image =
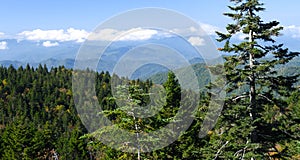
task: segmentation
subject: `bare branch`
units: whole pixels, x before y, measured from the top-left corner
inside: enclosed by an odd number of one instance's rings
[[[216,154],[214,160],[216,160],[219,155],[220,154],[222,149],[230,142],[228,141],[227,141],[220,147],[222,148],[219,148],[218,152]]]
[[[265,51],[266,52],[270,51],[267,49],[265,49],[267,48],[262,46],[262,45],[257,44],[253,45]]]
[[[272,103],[276,103],[274,101],[265,96],[261,94],[259,94],[257,95],[266,99],[266,100]]]
[[[239,98],[240,99],[245,98],[250,96],[248,95],[240,95],[242,96],[238,96],[232,99],[232,101],[236,102]]]
[[[243,151],[242,160],[244,160],[245,153],[248,146],[247,145],[249,142],[248,140],[246,143],[246,146],[243,148]]]
[[[245,153],[248,146],[247,145],[249,142],[248,140],[246,143],[246,146],[242,149],[238,150],[234,155],[235,157],[239,157],[237,156],[242,152],[243,152],[242,156],[242,160],[244,160]]]
[[[234,156],[237,157],[239,153],[243,151],[243,149],[238,150],[237,152],[235,152]]]
[[[285,130],[279,130],[288,136],[296,140],[300,138],[300,137],[295,136]]]

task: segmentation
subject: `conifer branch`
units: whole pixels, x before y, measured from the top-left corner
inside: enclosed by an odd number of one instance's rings
[[[258,96],[263,98],[272,103],[276,103],[274,101],[265,96],[261,94],[258,94]]]
[[[235,102],[240,99],[249,97],[249,95],[240,95],[242,96],[238,96],[232,99],[233,102]]]
[[[293,139],[296,140],[300,139],[300,137],[298,136],[294,136],[290,133],[285,130],[279,130],[282,132]]]
[[[220,149],[219,147],[219,149],[215,156],[214,160],[216,160],[224,147],[230,142],[228,141],[226,141],[221,147]]]
[[[249,140],[248,142],[247,140],[246,145],[243,149],[243,151],[242,160],[244,160],[245,153],[248,146]]]

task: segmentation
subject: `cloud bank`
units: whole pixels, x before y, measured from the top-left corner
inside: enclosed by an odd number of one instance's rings
[[[0,41],[0,50],[3,50],[8,49],[7,44],[7,42],[5,41]]]
[[[199,37],[191,37],[187,40],[194,46],[201,46],[205,45],[205,40],[203,38]]]
[[[58,41],[62,42],[69,41],[83,42],[89,34],[88,32],[84,30],[80,30],[72,28],[70,28],[66,30],[66,31],[62,29],[58,30],[44,30],[38,29],[31,31],[24,31],[18,34],[17,35],[18,39],[21,40],[43,41]]]
[[[0,32],[0,38],[4,37],[5,34],[2,32]]]
[[[53,42],[53,43],[50,41],[46,41],[41,44],[45,47],[50,47],[59,46],[59,43],[57,42]]]
[[[220,28],[209,24],[201,23],[200,26],[206,33],[206,34],[212,36],[217,34],[214,32],[219,31],[223,32],[224,31],[220,29]]]
[[[88,38],[88,40],[110,41],[137,41],[148,40],[154,37],[154,36],[159,37],[167,37],[172,35],[164,32],[160,32],[156,30],[152,29],[135,28],[128,30],[118,30],[107,28],[109,29],[103,29],[99,31],[92,32]]]
[[[283,34],[283,36],[291,38],[296,38],[300,39],[300,26],[292,25],[288,26],[282,26],[283,28],[283,30],[279,32]],[[233,38],[241,40],[243,40],[249,35],[245,34],[244,34],[240,32],[238,33],[237,34],[233,36]]]
[[[283,32],[283,34],[289,36],[293,38],[300,38],[300,26],[292,25],[288,26],[285,26]]]
[[[170,33],[160,32],[153,29],[135,28],[128,30],[119,30],[108,28],[93,32],[89,32],[82,29],[78,29],[70,28],[66,30],[62,29],[52,30],[47,30],[37,29],[30,31],[24,31],[20,33],[16,36],[18,40],[45,41],[54,41],[58,42],[75,41],[80,43],[85,41],[87,39],[91,40],[110,41],[132,41],[147,40],[153,38],[154,36],[159,37],[170,37],[172,32],[183,36],[189,36],[198,34],[207,35],[215,35],[215,31],[219,28],[208,24],[201,24],[201,27],[199,28],[192,27],[188,28],[174,29],[169,31]],[[49,42],[45,43],[49,45]],[[1,37],[1,31],[0,34]]]
[[[93,32],[89,32],[85,30],[81,29],[77,29],[71,28],[67,29],[47,30],[37,29],[29,31],[24,31],[19,33],[15,36],[19,41],[24,40],[36,41],[41,42],[44,47],[49,47],[58,46],[60,42],[73,41],[79,43],[81,43],[88,39],[90,40],[109,41],[136,41],[147,40],[155,37],[157,38],[172,37],[174,33],[181,36],[186,38],[192,45],[197,46],[205,45],[205,42],[202,36],[216,36],[215,32],[218,31],[225,32],[225,31],[215,26],[209,24],[201,23],[199,28],[192,27],[186,28],[175,28],[166,32],[162,32],[157,30],[151,29],[139,28],[135,28],[128,30],[118,30],[109,28],[103,29]],[[291,25],[289,26],[285,26],[283,32],[284,36],[292,38],[300,38],[300,26]],[[234,36],[235,39],[243,40],[246,35],[240,33]],[[7,49],[7,41],[2,41],[0,45],[0,49]],[[0,32],[0,38],[4,38],[6,33]]]

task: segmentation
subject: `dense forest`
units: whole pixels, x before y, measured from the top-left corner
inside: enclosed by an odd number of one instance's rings
[[[199,78],[198,82],[202,85],[207,84],[205,89],[199,91],[182,88],[174,72],[162,73],[153,76],[151,80],[134,80],[114,75],[104,71],[78,70],[68,69],[63,66],[49,68],[45,65],[34,68],[29,65],[17,68],[0,66],[0,159],[119,159],[274,159],[300,159],[300,94],[299,63],[293,61],[300,53],[290,51],[281,44],[277,44],[275,38],[280,35],[281,28],[278,21],[264,22],[260,16],[260,12],[264,10],[263,5],[257,0],[230,0],[234,4],[228,8],[233,12],[223,14],[231,18],[235,21],[226,27],[227,33],[217,32],[219,42],[225,45],[218,51],[226,53],[224,65],[206,66],[206,64],[196,64],[192,66],[198,76],[203,74],[206,78]],[[217,120],[204,136],[199,136],[199,132],[206,117],[211,115],[210,104],[214,93],[210,90],[221,83],[225,83],[226,98],[220,114]],[[133,110],[145,111],[145,106],[157,111],[148,117],[139,117]],[[174,134],[178,134],[173,142],[161,148],[151,149],[151,147],[170,139]],[[127,135],[119,134],[120,129],[125,130],[134,137],[135,143],[123,142]],[[237,43],[230,38],[237,34],[246,34],[244,41]],[[223,73],[211,83],[207,74]],[[103,117],[107,118],[113,125],[103,125],[98,122],[107,122]],[[156,135],[144,136],[157,130],[161,130]],[[190,120],[191,124],[185,130],[183,125]],[[168,123],[173,123],[176,128],[167,128]],[[95,91],[91,89],[83,86],[94,86]],[[94,75],[92,79],[88,79],[86,75]],[[184,74],[184,67],[180,72]],[[179,133],[175,130],[184,130]],[[155,102],[151,98],[156,97]],[[192,108],[195,104],[197,109]]]
[[[46,66],[40,66],[35,69],[28,65],[24,68],[0,67],[0,77],[1,81],[0,88],[1,95],[0,100],[0,134],[0,145],[1,143],[0,155],[1,159],[49,159],[57,157],[60,159],[136,159],[137,155],[132,153],[127,153],[108,147],[88,133],[85,127],[82,123],[74,105],[73,94],[71,88],[72,71],[62,67],[48,69]],[[283,111],[277,106],[271,106],[266,107],[264,120],[270,125],[270,128],[264,128],[263,131],[271,134],[262,150],[260,154],[264,156],[299,159],[300,151],[299,131],[300,103],[300,91],[296,90],[290,97],[286,99],[286,105]],[[192,124],[186,132],[181,135],[179,139],[165,148],[150,152],[141,154],[141,159],[213,159],[219,151],[221,143],[220,137],[222,134],[221,126],[218,126],[211,131],[203,138],[198,137],[201,124],[207,108],[207,96],[202,95],[198,110],[195,115],[196,117]],[[145,131],[152,131],[169,123],[167,119],[175,115],[179,106],[180,93],[185,93],[188,98],[193,94],[186,92],[180,92],[180,87],[174,75],[170,72],[167,80],[164,84],[167,94],[167,101],[159,103],[165,107],[154,117],[141,120],[137,120],[139,126]],[[124,128],[131,129],[134,133],[133,125],[134,119],[123,121],[126,115],[116,108],[116,104],[111,94],[111,77],[108,72],[96,73],[96,88],[98,101],[104,109],[105,113],[112,120]],[[121,81],[127,81],[130,86],[131,94],[141,106],[149,102],[148,89],[153,85],[151,81],[128,80],[120,78]],[[229,135],[233,134],[232,138],[237,134],[244,134],[245,128],[237,128],[228,132]],[[224,154],[238,151],[237,146],[230,146],[222,151]]]

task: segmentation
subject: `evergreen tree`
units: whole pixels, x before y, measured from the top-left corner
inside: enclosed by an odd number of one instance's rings
[[[177,107],[177,109],[180,105],[181,97],[181,89],[177,79],[176,78],[175,74],[173,72],[169,72],[168,75],[167,81],[164,84],[164,88],[165,86],[167,96],[166,101],[166,102],[168,106]]]
[[[277,73],[278,68],[282,67],[299,54],[298,52],[289,52],[288,48],[283,48],[283,44],[277,44],[274,38],[280,35],[281,28],[278,21],[264,22],[259,13],[265,10],[262,3],[257,0],[229,0],[234,3],[229,9],[233,12],[223,14],[233,19],[234,23],[227,26],[227,33],[223,33],[217,32],[219,37],[218,41],[225,42],[224,47],[219,50],[229,53],[230,56],[225,57],[226,61],[225,65],[226,75],[228,81],[227,90],[229,96],[224,107],[223,113],[221,117],[221,122],[215,130],[215,141],[211,141],[213,148],[216,153],[213,158],[232,159],[236,158],[247,159],[262,159],[267,157],[272,158],[275,156],[267,153],[271,150],[276,149],[276,145],[283,139],[291,138],[279,127],[282,122],[277,114],[286,114],[287,103],[286,99],[295,88],[293,84],[297,81],[298,75],[290,76],[284,76]],[[244,40],[238,43],[232,43],[233,35],[241,34],[245,36]]]

